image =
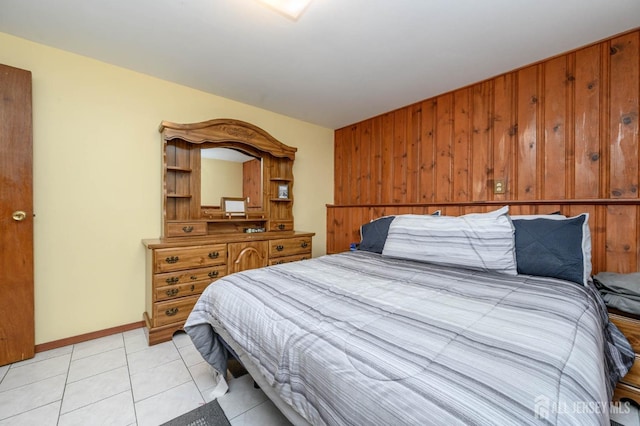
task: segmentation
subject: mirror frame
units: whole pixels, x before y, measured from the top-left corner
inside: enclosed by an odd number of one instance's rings
[[[163,182],[163,227],[165,236],[169,235],[168,228],[168,223],[203,220],[211,222],[216,220],[221,211],[213,212],[201,206],[201,169],[200,149],[205,148],[223,147],[238,150],[256,158],[260,158],[262,163],[262,182],[263,218],[271,220],[274,213],[277,220],[281,219],[283,213],[276,213],[280,209],[270,204],[269,200],[273,201],[273,183],[282,177],[277,165],[284,161],[290,164],[289,173],[292,179],[291,169],[297,149],[282,143],[264,130],[252,124],[237,119],[215,119],[197,123],[180,124],[167,121],[162,121],[159,127],[163,142],[163,165],[164,169]],[[167,147],[169,142],[174,143],[186,144],[186,149],[193,152],[198,149],[198,155],[190,155],[189,199],[190,206],[188,215],[182,215],[178,218],[167,220],[167,203],[170,196],[167,192]],[[282,229],[282,225],[278,225],[278,229]],[[292,227],[292,217],[290,221]]]

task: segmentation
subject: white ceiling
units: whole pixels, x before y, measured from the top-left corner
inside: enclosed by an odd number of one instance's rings
[[[640,0],[314,0],[297,22],[293,21],[253,0],[0,0],[0,31],[178,83],[330,128],[338,128],[502,73],[633,28],[640,27]]]

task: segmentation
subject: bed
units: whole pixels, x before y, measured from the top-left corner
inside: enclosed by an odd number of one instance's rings
[[[502,209],[496,213],[455,218],[429,218],[406,215],[388,220],[386,233],[375,228],[375,238],[384,240],[376,247],[231,274],[206,288],[184,326],[202,355],[219,372],[226,371],[227,348],[231,350],[274,403],[295,424],[348,424],[353,425],[428,424],[609,424],[609,404],[615,385],[633,363],[633,352],[623,335],[609,322],[605,308],[585,271],[590,267],[585,257],[573,266],[574,280],[521,273],[516,263],[529,268],[523,244],[525,232],[520,233],[521,249],[517,250],[515,221]],[[578,224],[583,236],[577,242],[584,255],[586,218]],[[550,275],[565,275],[566,258]],[[529,232],[538,218],[522,226]],[[554,230],[563,240],[566,246],[567,235]]]

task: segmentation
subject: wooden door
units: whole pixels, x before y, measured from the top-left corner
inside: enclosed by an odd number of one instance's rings
[[[35,344],[34,315],[33,226],[32,151],[32,101],[31,72],[0,64],[0,270],[2,274],[0,281],[0,365],[6,364],[33,357]]]
[[[228,266],[228,274],[232,273],[267,266],[268,256],[268,241],[253,241],[255,242],[231,243],[228,246],[229,261]]]

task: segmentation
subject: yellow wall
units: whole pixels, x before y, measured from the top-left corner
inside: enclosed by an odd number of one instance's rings
[[[295,166],[295,219],[297,229],[315,232],[314,257],[325,253],[325,204],[333,201],[333,130],[325,128],[63,51],[0,33],[0,63],[33,71],[35,248],[35,296],[37,344],[140,321],[145,307],[145,254],[141,239],[158,237],[161,232],[161,148],[158,126],[162,120],[177,122],[197,122],[215,118],[235,118],[257,125],[284,143],[298,148]]]

